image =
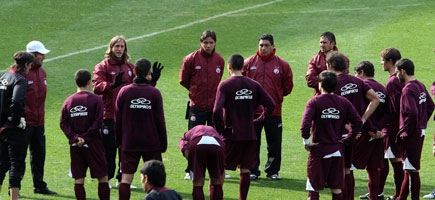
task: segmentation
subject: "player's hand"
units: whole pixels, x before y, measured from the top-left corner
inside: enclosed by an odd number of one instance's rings
[[[309,143],[311,144],[304,145],[305,150],[307,151],[311,151],[312,147],[313,147],[319,144],[320,143]]]
[[[76,143],[78,147],[83,147],[84,143],[85,145],[85,140],[83,138],[79,137],[78,138],[77,140],[79,141]]]
[[[163,66],[157,61],[153,63],[153,69],[151,74],[152,80],[152,81],[157,82],[160,77],[161,73],[162,69],[163,71],[164,66]]]
[[[405,141],[406,137],[408,136],[407,133],[403,132],[405,133],[401,133],[400,136],[401,140],[404,141]]]
[[[431,93],[434,97],[435,95],[435,82],[434,82],[431,87]]]
[[[187,159],[189,154],[189,150],[186,149],[186,151],[185,149],[183,154],[186,159]]]
[[[361,137],[362,133],[360,131],[355,137],[356,141],[357,140]]]
[[[124,73],[125,72],[121,71],[116,75],[114,82],[112,84],[111,82],[111,87],[112,89],[118,87],[123,84],[127,82],[127,81],[122,79]]]
[[[351,126],[350,123],[347,123],[345,126],[345,130],[350,131],[351,130]]]

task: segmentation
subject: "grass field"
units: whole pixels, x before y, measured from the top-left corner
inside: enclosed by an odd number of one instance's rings
[[[284,180],[271,182],[262,175],[259,180],[251,183],[249,199],[305,199],[306,165],[307,152],[303,148],[299,131],[300,121],[306,101],[312,96],[312,90],[306,86],[304,78],[308,61],[318,50],[319,35],[325,31],[335,32],[338,48],[349,57],[351,68],[363,60],[369,60],[376,65],[376,79],[383,84],[389,75],[381,69],[379,53],[382,49],[393,46],[399,49],[403,56],[412,59],[416,66],[416,77],[428,86],[434,81],[434,19],[435,1],[425,0],[346,1],[342,0],[321,1],[275,0],[240,0],[236,1],[216,0],[206,0],[116,1],[112,0],[100,1],[58,1],[54,0],[36,1],[0,0],[0,25],[1,29],[0,70],[5,71],[12,63],[13,52],[25,49],[25,45],[32,40],[41,40],[50,51],[44,65],[48,75],[48,95],[46,105],[46,122],[47,154],[45,178],[49,188],[58,192],[57,196],[33,195],[30,168],[27,168],[21,192],[25,199],[74,199],[73,180],[68,176],[69,156],[67,141],[59,127],[60,108],[66,97],[75,92],[72,73],[81,68],[92,69],[103,57],[109,41],[115,35],[124,35],[128,40],[128,48],[132,62],[143,57],[152,61],[159,60],[165,67],[157,87],[163,94],[168,133],[169,150],[163,155],[168,175],[167,186],[176,190],[186,199],[191,199],[191,182],[183,180],[186,162],[178,150],[178,141],[187,128],[187,122],[184,118],[185,104],[188,99],[187,92],[178,82],[178,75],[183,56],[199,48],[199,36],[204,29],[213,29],[217,34],[217,51],[226,59],[235,52],[247,57],[255,53],[257,49],[257,38],[264,33],[272,33],[275,38],[276,54],[289,62],[293,70],[295,86],[292,93],[285,98],[283,106],[283,157],[280,175]],[[427,135],[423,150],[421,176],[421,194],[429,193],[435,186],[434,160],[431,149],[435,125],[431,120],[427,131]],[[238,199],[238,173],[230,171],[231,178],[226,180],[224,187],[224,199]],[[355,171],[356,187],[355,197],[367,192],[367,176],[365,171]],[[85,183],[88,199],[97,199],[97,181],[88,178]],[[385,191],[386,196],[393,193],[393,180],[389,175]],[[146,194],[141,190],[132,191],[132,199],[140,199]],[[7,182],[6,178],[0,197],[7,200]],[[331,199],[329,189],[321,192],[321,199]],[[265,161],[266,146],[263,141],[261,163]],[[140,178],[137,173],[132,183],[140,187]],[[118,192],[115,188],[111,193],[112,199],[117,199]],[[228,77],[226,70],[224,79]]]

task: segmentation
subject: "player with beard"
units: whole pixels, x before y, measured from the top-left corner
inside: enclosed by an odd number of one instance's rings
[[[420,191],[420,179],[419,172],[422,148],[427,124],[434,110],[435,105],[428,92],[424,84],[417,80],[414,75],[414,65],[412,61],[406,58],[398,60],[395,65],[397,77],[404,84],[400,101],[400,120],[399,131],[396,138],[402,140],[404,145],[402,157],[403,161],[403,168],[405,171],[398,200],[405,200],[411,192],[411,199],[419,199]]]

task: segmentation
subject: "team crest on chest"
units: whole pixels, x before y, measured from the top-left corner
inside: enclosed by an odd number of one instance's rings
[[[273,69],[274,74],[279,74],[280,72],[279,67],[275,66],[274,71]]]
[[[220,66],[217,66],[216,69],[216,73],[218,74],[222,73],[221,72]]]

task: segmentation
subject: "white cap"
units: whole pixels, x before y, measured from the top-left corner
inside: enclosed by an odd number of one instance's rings
[[[50,52],[50,50],[46,49],[44,45],[39,41],[33,41],[29,42],[26,46],[26,51],[29,52],[37,52],[42,54],[46,54]]]

